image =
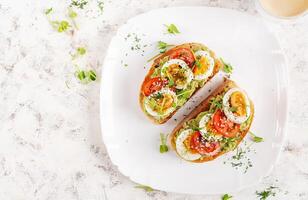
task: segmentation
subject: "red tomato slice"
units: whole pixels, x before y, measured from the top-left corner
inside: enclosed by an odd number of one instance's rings
[[[220,134],[221,134],[226,137],[235,137],[235,136],[239,130],[239,125],[237,124],[235,124],[229,120],[227,118],[221,110],[217,110],[213,117],[213,124],[216,131]]]
[[[214,127],[218,133],[224,134],[228,129],[228,121],[221,110],[217,110],[213,117],[213,121]]]
[[[168,81],[166,80],[164,80],[159,77],[154,77],[156,78],[152,78],[148,80],[147,80],[143,83],[142,90],[145,96],[148,96],[153,93],[162,89],[162,87],[163,87],[168,84]]]
[[[180,59],[184,61],[189,67],[193,67],[193,65],[195,61],[194,55],[193,54],[191,50],[187,48],[180,48],[178,49],[177,49],[171,52],[169,56],[172,59]]]
[[[210,153],[214,151],[218,148],[219,148],[219,143],[217,142],[209,142],[203,139],[201,133],[198,131],[196,131],[192,137],[191,140],[191,148],[201,154],[205,154]]]

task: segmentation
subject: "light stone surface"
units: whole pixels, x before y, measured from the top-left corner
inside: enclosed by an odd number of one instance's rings
[[[77,10],[79,16],[75,19],[80,29],[72,33],[59,33],[52,29],[43,10],[52,6],[54,10],[50,17],[54,19],[64,19],[70,1],[0,0],[0,7],[0,196],[0,200],[54,200],[58,199],[73,200],[137,200],[141,199],[156,200],[218,200],[221,196],[198,196],[169,193],[159,191],[149,192],[134,188],[136,184],[124,177],[110,161],[101,138],[99,111],[99,81],[85,85],[79,83],[74,76],[74,66],[70,56],[78,46],[86,46],[88,54],[74,62],[82,66],[94,68],[99,74],[108,44],[119,26],[131,17],[156,8],[174,6],[210,6],[230,8],[258,16],[253,0],[132,0],[104,1],[104,10],[102,14],[96,5],[97,1],[92,1],[82,10]],[[272,173],[258,185],[233,195],[235,199],[258,199],[255,194],[255,190],[262,190],[272,185],[278,186],[279,190],[273,199],[286,200],[308,200],[308,22],[300,24],[278,24],[270,26],[277,35],[288,60],[289,66],[289,115],[287,132],[288,136],[278,163]]]

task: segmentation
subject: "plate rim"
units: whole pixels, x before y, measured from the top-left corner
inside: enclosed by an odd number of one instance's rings
[[[288,61],[286,56],[276,35],[272,33],[273,37],[276,41],[279,51],[277,53],[282,55],[283,61],[283,66],[280,72],[277,81],[281,81],[278,85],[278,91],[284,93],[277,95],[279,98],[279,104],[283,99],[283,106],[284,110],[280,111],[278,116],[282,116],[280,129],[281,137],[281,141],[276,148],[275,158],[272,164],[264,174],[254,181],[249,184],[243,185],[239,187],[234,191],[225,191],[228,192],[237,193],[247,188],[252,187],[259,183],[262,179],[270,174],[273,170],[279,160],[281,156],[283,146],[287,137],[287,133],[289,102],[289,88]],[[233,12],[247,17],[252,17],[258,20],[257,16],[252,15],[248,13],[232,9],[216,7],[206,6],[174,6],[170,7],[153,9],[143,13],[134,16],[128,19],[122,24],[118,28],[115,34],[111,39],[107,48],[106,47],[107,51],[101,68],[101,72],[100,93],[99,98],[100,104],[99,115],[102,139],[107,153],[113,165],[117,168],[120,173],[136,183],[140,182],[133,177],[123,172],[122,167],[118,165],[114,158],[110,155],[110,148],[106,143],[106,134],[104,134],[104,128],[103,109],[103,93],[105,93],[104,89],[107,82],[105,76],[107,69],[106,65],[106,61],[110,53],[109,49],[113,44],[115,40],[119,35],[120,30],[124,27],[131,21],[144,15],[161,10],[176,9],[201,9],[199,8],[218,10],[225,10],[229,12]],[[217,195],[222,193],[211,192],[205,191],[206,192],[193,193],[178,191],[169,190],[165,190],[149,186],[156,190],[184,194],[207,195]],[[270,31],[265,22],[263,21],[264,26]]]

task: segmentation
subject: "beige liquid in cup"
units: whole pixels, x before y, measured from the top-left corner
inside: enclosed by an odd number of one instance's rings
[[[296,16],[303,13],[304,12],[308,9],[308,0],[260,0],[260,2],[263,8],[268,12],[273,15],[281,17],[291,17]]]

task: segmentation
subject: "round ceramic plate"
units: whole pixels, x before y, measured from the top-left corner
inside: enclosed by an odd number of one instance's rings
[[[101,122],[103,139],[111,160],[121,172],[135,182],[150,186],[155,189],[182,193],[201,194],[213,194],[237,191],[247,186],[253,185],[270,172],[279,155],[285,133],[287,110],[287,80],[285,60],[275,37],[266,27],[260,19],[238,12],[226,9],[202,7],[178,7],[154,10],[134,17],[121,27],[110,43],[102,71],[101,100]],[[251,129],[255,134],[264,138],[264,142],[254,144],[248,134],[238,149],[209,162],[197,164],[184,161],[178,157],[172,149],[162,155],[159,151],[159,133],[170,133],[175,126],[196,105],[222,82],[222,74],[218,75],[200,91],[164,125],[157,125],[148,120],[140,108],[138,99],[140,86],[152,62],[146,61],[159,52],[157,48],[157,41],[162,41],[176,45],[188,42],[197,42],[202,43],[214,50],[217,55],[233,65],[234,71],[231,77],[241,87],[246,91],[255,104],[255,117]],[[167,34],[165,24],[175,23],[181,34]]]

